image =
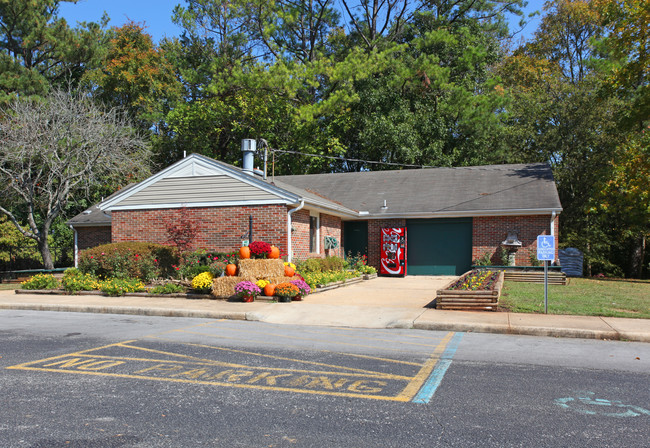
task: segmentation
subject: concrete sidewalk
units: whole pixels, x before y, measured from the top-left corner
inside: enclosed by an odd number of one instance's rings
[[[255,302],[251,303],[231,302],[216,300],[161,297],[109,297],[97,295],[65,295],[17,294],[13,291],[0,291],[0,309],[16,309],[144,315],[246,320],[285,324],[332,326],[367,328],[411,328],[429,330],[497,333],[545,336],[605,339],[650,342],[650,319],[637,319],[493,312],[448,311],[425,308],[435,297],[435,291],[450,281],[452,277],[411,276],[406,278],[378,278],[308,296],[306,301],[286,303]]]

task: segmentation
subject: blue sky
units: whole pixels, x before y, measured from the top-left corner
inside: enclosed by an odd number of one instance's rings
[[[77,4],[67,3],[61,3],[60,10],[60,16],[64,17],[73,26],[78,21],[99,21],[105,10],[111,19],[108,26],[120,26],[130,20],[140,23],[144,23],[147,27],[147,32],[152,35],[156,42],[166,36],[170,37],[177,36],[181,32],[180,28],[173,24],[171,20],[173,10],[176,5],[184,2],[180,0],[80,0]],[[525,29],[521,36],[527,37],[531,35],[539,24],[539,17],[536,17]],[[541,10],[544,2],[543,0],[529,0],[526,12]]]

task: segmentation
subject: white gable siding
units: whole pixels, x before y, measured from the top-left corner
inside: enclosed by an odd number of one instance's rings
[[[119,202],[120,208],[125,207],[161,204],[174,204],[181,203],[185,204],[242,201],[277,201],[278,197],[266,191],[225,175],[211,176],[183,177],[173,177],[162,179],[125,199]]]

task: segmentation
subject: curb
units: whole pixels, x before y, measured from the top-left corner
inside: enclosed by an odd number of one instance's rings
[[[403,329],[412,329],[434,331],[443,331],[466,332],[501,334],[524,335],[542,337],[554,337],[611,340],[619,340],[650,343],[650,334],[639,332],[590,330],[571,328],[540,327],[458,323],[420,322],[407,319],[398,319],[387,324],[384,328]],[[0,305],[0,309],[90,313],[135,315],[148,316],[220,319],[264,322],[265,314],[259,311],[236,311],[228,312],[196,310],[182,310],[166,308],[154,308],[119,306],[54,305],[48,304],[5,303]]]
[[[22,304],[0,304],[0,309],[26,310],[43,311],[70,312],[108,314],[119,314],[149,316],[170,317],[199,318],[238,320],[248,320],[247,317],[248,312],[222,312],[191,310],[184,310],[160,308],[148,308],[113,306],[92,306],[70,305]]]
[[[650,342],[650,335],[642,333],[593,330],[566,328],[538,327],[522,326],[495,325],[475,324],[461,324],[439,323],[428,322],[422,323],[415,322],[412,328],[417,329],[433,331],[444,331],[467,332],[502,334],[523,335],[543,337],[557,337],[608,340],[624,340],[638,342]]]

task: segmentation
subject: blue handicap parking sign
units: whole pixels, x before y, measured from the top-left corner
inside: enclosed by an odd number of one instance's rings
[[[553,261],[555,258],[555,245],[554,236],[548,235],[539,235],[537,238],[537,259],[541,261]]]

